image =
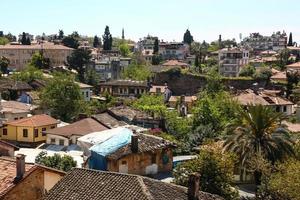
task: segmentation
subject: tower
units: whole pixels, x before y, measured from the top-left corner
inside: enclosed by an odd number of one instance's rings
[[[124,28],[122,28],[122,39],[124,40],[125,39],[124,32]]]

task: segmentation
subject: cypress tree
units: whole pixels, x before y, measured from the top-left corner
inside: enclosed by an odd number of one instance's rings
[[[154,48],[153,52],[154,54],[158,54],[159,50],[159,42],[157,37],[154,42]]]
[[[99,39],[96,34],[94,37],[93,44],[93,46],[94,48],[98,48],[100,45]]]
[[[106,26],[104,34],[102,37],[103,37],[103,49],[106,50],[111,50],[112,48],[112,35],[110,33],[109,28],[110,27]]]
[[[26,40],[26,45],[31,45],[31,42],[29,37],[27,37]]]
[[[292,33],[290,32],[288,43],[288,46],[293,46],[293,42]]]
[[[21,43],[22,45],[26,45],[27,43],[26,33],[24,31],[22,34]]]
[[[193,41],[193,37],[190,32],[188,28],[184,34],[183,41],[183,42],[190,45]]]

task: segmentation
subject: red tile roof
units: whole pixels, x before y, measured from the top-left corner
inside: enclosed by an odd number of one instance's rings
[[[50,116],[45,114],[40,114],[42,115],[35,115],[31,117],[21,119],[7,122],[4,124],[18,126],[32,127],[36,127],[48,125],[58,124],[58,121]]]
[[[12,45],[9,44],[5,45],[0,45],[0,50],[15,49],[23,50],[24,49],[41,50],[41,49],[48,50],[50,49],[55,50],[72,50],[74,49],[61,45],[57,45],[53,43],[47,42],[45,43],[40,44],[26,45],[20,45],[22,44]]]
[[[16,185],[15,181],[14,183],[14,179],[16,176],[16,161],[13,159],[12,158],[0,157],[0,198],[10,189]],[[30,164],[25,164],[25,176],[29,173],[35,169],[35,166]]]
[[[292,68],[290,69],[296,68],[300,68],[300,62],[297,62],[289,65],[287,65],[287,68]]]

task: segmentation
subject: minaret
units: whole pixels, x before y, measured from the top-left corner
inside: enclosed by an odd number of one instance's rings
[[[122,28],[122,39],[124,40],[125,39],[124,32],[124,28]]]

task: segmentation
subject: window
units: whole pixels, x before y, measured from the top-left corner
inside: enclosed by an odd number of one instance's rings
[[[90,97],[89,96],[89,91],[86,91],[86,98]]]
[[[46,128],[42,128],[42,131],[46,131]]]
[[[125,161],[124,159],[122,162],[122,165],[126,165],[127,163],[126,159]]]
[[[14,120],[18,120],[17,116],[15,119],[14,117]]]
[[[60,139],[59,141],[59,145],[65,146],[64,145],[64,140]]]
[[[152,154],[151,157],[151,163],[154,164],[156,163],[156,154]]]
[[[51,129],[54,129],[55,127],[56,126],[51,126]]]
[[[51,142],[49,143],[54,144],[55,144],[56,140],[55,142],[55,138],[51,138]]]
[[[38,137],[38,129],[34,129],[34,137]]]
[[[287,106],[283,106],[283,112],[287,112]]]
[[[5,127],[3,130],[3,135],[7,135],[7,129]]]
[[[23,129],[23,137],[28,137],[28,129]]]

